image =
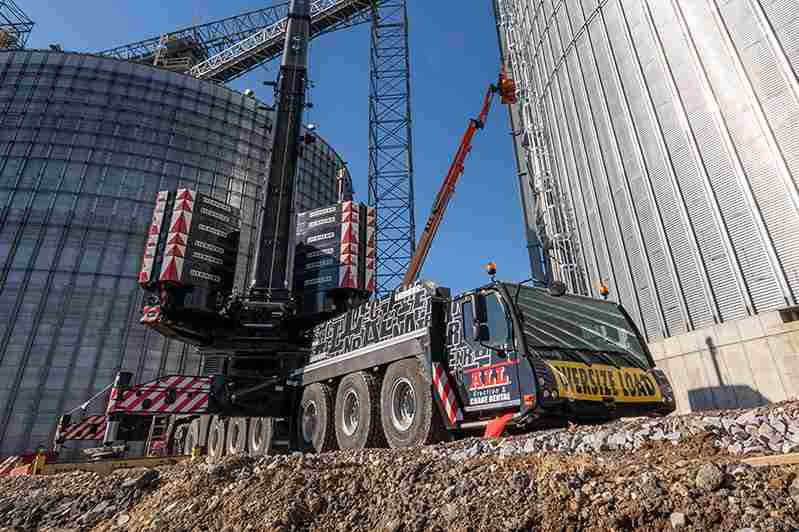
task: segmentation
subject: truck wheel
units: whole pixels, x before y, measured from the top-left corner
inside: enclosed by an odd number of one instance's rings
[[[403,448],[423,445],[442,440],[445,434],[445,429],[433,402],[431,384],[424,381],[419,362],[415,359],[406,359],[391,364],[386,371],[381,388],[381,412],[382,426],[389,446],[393,448]]]
[[[319,453],[336,449],[334,422],[332,391],[329,385],[321,383],[315,383],[304,389],[300,407],[298,423],[298,439],[302,452],[314,451]]]
[[[226,446],[228,455],[237,454],[247,454],[248,432],[248,418],[231,418],[228,423]]]
[[[252,418],[250,424],[249,439],[249,451],[252,456],[260,456],[272,454],[272,445],[274,434],[274,422],[273,418],[262,418]]]
[[[226,444],[227,420],[223,419],[219,417],[215,417],[211,423],[208,438],[208,454],[210,457],[219,458],[225,456]]]
[[[335,405],[335,431],[339,449],[358,449],[380,447],[384,447],[386,443],[380,420],[380,381],[373,375],[362,371],[345,376],[338,386]]]
[[[186,438],[189,430],[189,423],[177,425],[169,436],[166,449],[166,454],[170,456],[182,454],[184,450]]]
[[[188,427],[184,441],[183,450],[183,455],[191,455],[194,448],[199,442],[200,419],[196,419],[191,421]]]

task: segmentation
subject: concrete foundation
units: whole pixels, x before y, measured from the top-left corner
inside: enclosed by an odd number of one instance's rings
[[[796,312],[777,311],[760,314],[747,319],[734,321],[653,342],[649,345],[656,362],[668,375],[675,389],[679,413],[706,410],[753,407],[799,397],[799,320]]]

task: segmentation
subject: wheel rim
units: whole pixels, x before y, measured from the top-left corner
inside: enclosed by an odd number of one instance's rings
[[[391,399],[391,416],[394,427],[400,431],[407,431],[413,423],[415,417],[416,407],[415,393],[412,385],[408,379],[403,377],[395,382],[392,388]]]
[[[310,401],[303,407],[302,418],[302,434],[303,438],[306,443],[312,443],[314,434],[316,434],[318,411],[315,401]]]
[[[261,419],[256,418],[253,423],[251,429],[253,436],[252,442],[255,447],[260,448],[263,439],[262,434],[262,423],[263,423]]]
[[[212,432],[212,443],[211,447],[215,454],[221,441],[221,429],[218,424]]]
[[[194,436],[193,432],[189,428],[185,437],[184,444],[184,451],[187,454],[191,454],[195,445]]]
[[[231,448],[233,452],[238,452],[239,448],[239,432],[240,432],[238,424],[234,423],[230,429],[232,433],[230,437],[231,444]]]
[[[345,435],[352,437],[358,429],[360,414],[360,407],[357,394],[354,389],[348,389],[343,400],[342,419],[342,429]]]

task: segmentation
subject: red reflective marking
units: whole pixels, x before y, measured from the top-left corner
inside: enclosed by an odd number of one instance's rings
[[[449,384],[448,380],[444,380],[443,385],[443,391],[444,399],[447,400],[449,399],[449,395],[450,391]]]
[[[182,402],[178,404],[178,399],[185,395],[188,400],[195,397],[190,397],[188,394],[191,392],[192,388],[197,381],[199,377],[193,377],[189,383],[182,388],[176,390],[176,401],[170,404],[165,403],[159,408],[159,412],[164,413],[162,412],[168,411],[173,412],[177,410],[179,406],[181,406],[186,400],[185,398]]]
[[[186,398],[181,402],[175,406],[173,412],[180,413],[193,401],[197,400],[198,396],[204,393],[207,395],[207,392],[197,392],[197,395],[190,396],[186,393]]]
[[[123,410],[130,411],[136,407],[142,402],[160,389],[163,385],[160,380],[149,387],[140,389],[141,395],[136,396],[137,390],[131,390],[130,394],[136,398],[128,404],[127,398],[124,403],[120,405]]]
[[[169,262],[166,269],[161,273],[160,280],[178,281],[178,273],[176,263],[173,257]]]
[[[210,395],[211,394],[202,394],[201,397],[200,401],[198,402],[192,407],[191,412],[196,412],[202,408],[203,408],[205,404],[209,401]]]
[[[175,381],[175,377],[171,382],[164,381],[158,393],[154,394],[151,405],[148,409],[142,411],[154,411],[157,409],[155,407],[165,398],[167,393],[170,388],[178,386],[185,380],[185,377],[177,377]]]

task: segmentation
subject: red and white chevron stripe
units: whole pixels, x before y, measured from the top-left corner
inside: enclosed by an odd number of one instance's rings
[[[107,423],[107,419],[105,415],[94,415],[86,418],[79,422],[67,426],[63,435],[58,438],[61,440],[99,440],[103,439]]]
[[[157,247],[159,242],[161,229],[164,221],[168,195],[168,191],[160,191],[157,196],[156,205],[154,210],[150,227],[148,231],[148,238],[146,244],[139,277],[139,283],[146,286],[152,279],[152,273]]]
[[[446,413],[451,426],[455,426],[457,421],[462,421],[463,417],[462,413],[455,400],[454,393],[449,383],[449,380],[441,364],[433,362],[433,384]]]
[[[160,320],[161,314],[161,309],[160,305],[147,306],[145,305],[142,309],[142,317],[139,322],[144,324],[148,323],[154,323]]]
[[[174,206],[168,234],[162,269],[159,277],[159,281],[169,281],[180,284],[183,274],[183,267],[191,222],[193,215],[195,196],[194,191],[187,189],[178,189]]]
[[[210,392],[210,377],[175,375],[161,377],[160,379],[121,390],[114,389],[109,402],[107,413],[123,412],[129,414],[149,415],[156,414],[191,414],[202,413],[206,410]]]
[[[342,208],[341,241],[341,250],[339,259],[340,263],[340,279],[339,283],[341,288],[360,288],[358,285],[358,246],[359,248],[358,235],[359,225],[357,208],[356,209],[353,201],[343,202]]]
[[[11,472],[18,464],[21,460],[21,456],[10,456],[3,461],[0,465],[0,477],[8,476]]]
[[[365,268],[365,288],[367,291],[376,292],[376,283],[375,276],[376,270],[375,266],[376,254],[376,243],[375,239],[376,227],[376,209],[367,207],[366,226],[366,248],[364,260],[366,261]]]

